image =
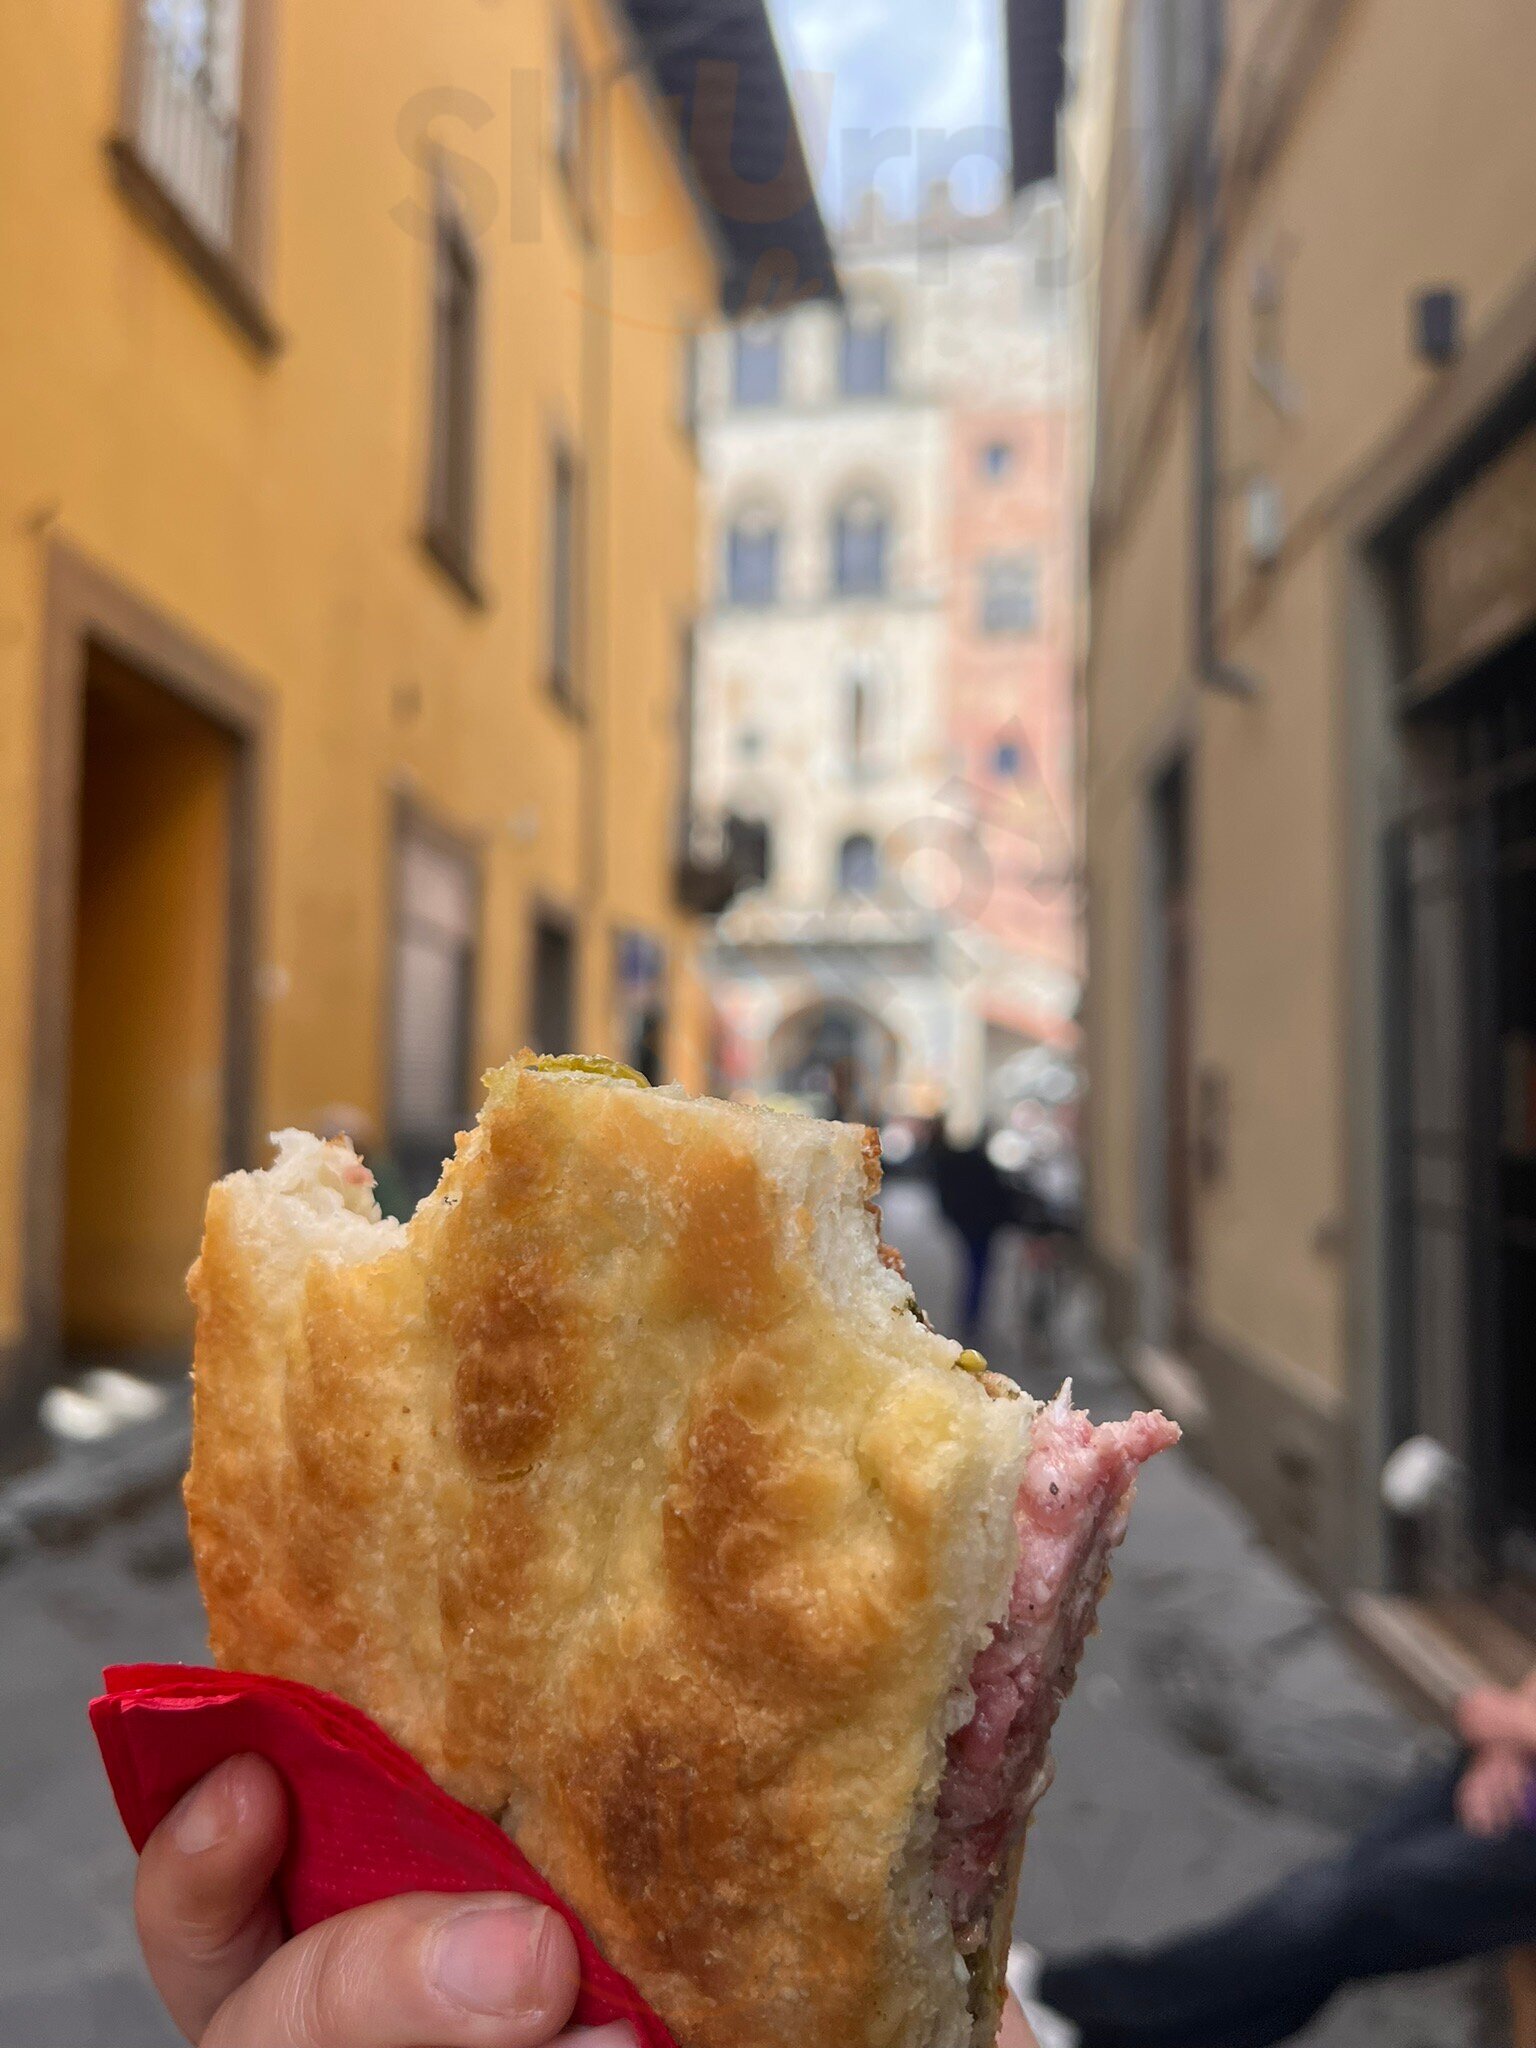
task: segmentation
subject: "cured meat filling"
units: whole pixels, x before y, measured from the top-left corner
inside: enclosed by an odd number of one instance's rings
[[[1011,1849],[1047,1782],[1047,1745],[1060,1705],[1070,1690],[1086,1638],[1090,1634],[1111,1551],[1122,1539],[1140,1465],[1178,1440],[1179,1429],[1156,1412],[1097,1426],[1070,1405],[1070,1385],[1037,1418],[1015,1513],[1020,1551],[1008,1613],[972,1667],[975,1713],[951,1738],[937,1806],[936,1890],[949,1912],[961,1954],[975,1957],[987,1943],[991,1913]]]

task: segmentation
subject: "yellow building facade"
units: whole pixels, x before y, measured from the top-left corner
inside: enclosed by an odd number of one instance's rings
[[[819,220],[801,190],[763,227],[708,193],[707,121],[679,119],[667,6],[402,0],[78,0],[0,20],[0,953],[0,1341],[18,1399],[58,1347],[173,1347],[187,1328],[181,1284],[208,1179],[259,1155],[266,1130],[350,1105],[418,1179],[474,1100],[478,1072],[525,1042],[566,1040],[699,1080],[706,1026],[675,869],[686,771],[681,739],[698,556],[689,366],[697,328],[756,288],[746,266],[765,247],[769,280],[824,257]],[[804,168],[766,25],[750,50],[717,52],[781,119],[789,169]]]

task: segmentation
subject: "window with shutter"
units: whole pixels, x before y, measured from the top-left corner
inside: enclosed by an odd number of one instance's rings
[[[276,0],[123,0],[125,16],[119,122],[108,149],[123,196],[169,241],[253,342],[270,349],[278,338],[264,305],[267,198],[271,180],[270,14]]]
[[[473,1060],[473,1015],[478,917],[478,869],[472,854],[408,810],[397,817],[396,842],[390,1133],[396,1154],[417,1195],[430,1186],[469,1110]]]
[[[195,226],[217,247],[230,248],[235,234],[240,142],[244,16],[242,0],[142,0],[138,31],[135,138],[146,164],[168,187]]]
[[[552,693],[565,708],[575,710],[580,702],[578,671],[578,611],[580,576],[580,484],[576,460],[567,445],[559,444],[552,456],[548,533],[549,561],[548,614],[549,680]]]
[[[426,539],[431,553],[469,595],[479,596],[474,572],[477,549],[479,267],[473,244],[447,193],[440,198],[435,240],[431,410]]]
[[[780,530],[771,508],[756,504],[740,511],[728,526],[726,538],[726,580],[728,601],[735,605],[764,606],[776,603],[779,594]]]
[[[879,885],[880,875],[879,856],[873,839],[869,834],[857,833],[845,838],[838,847],[836,885],[840,893],[866,895],[875,893]]]
[[[836,594],[843,597],[880,596],[887,591],[889,574],[889,520],[884,507],[872,492],[860,492],[843,502],[834,514],[832,540],[833,584]]]

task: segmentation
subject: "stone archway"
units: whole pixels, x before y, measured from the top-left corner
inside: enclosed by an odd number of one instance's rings
[[[852,1001],[833,999],[812,1001],[783,1018],[772,1032],[767,1048],[766,1071],[771,1091],[811,1099],[818,1112],[845,1120],[879,1124],[898,1069],[900,1047],[894,1031],[873,1012]]]

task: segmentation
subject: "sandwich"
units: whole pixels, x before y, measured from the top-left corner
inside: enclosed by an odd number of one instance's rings
[[[380,1217],[369,1172],[347,1141],[280,1133],[274,1165],[215,1185],[190,1289],[197,1309],[194,1449],[185,1496],[217,1661],[326,1688],[368,1713],[455,1797],[498,1819],[686,2048],[990,2048],[998,2028],[1015,1888],[1029,1813],[1047,1782],[1047,1740],[1093,1620],[1141,1463],[1177,1435],[1155,1414],[1094,1428],[1064,1394],[1044,1407],[929,1327],[879,1226],[879,1145],[871,1131],[657,1089],[608,1062],[523,1056],[489,1076],[483,1113],[408,1224]]]

